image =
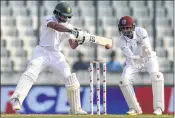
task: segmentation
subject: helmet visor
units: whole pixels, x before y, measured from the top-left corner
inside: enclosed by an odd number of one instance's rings
[[[59,20],[62,22],[67,22],[69,18],[70,20],[71,18],[71,16],[67,16],[63,14],[59,13]]]
[[[132,33],[132,27],[121,27],[121,33],[125,36],[130,36]]]

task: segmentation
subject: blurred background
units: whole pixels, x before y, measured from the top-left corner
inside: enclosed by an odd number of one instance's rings
[[[89,112],[89,74],[88,69],[89,65],[89,61],[96,60],[105,60],[107,63],[107,73],[108,97],[108,105],[107,112],[111,114],[120,114],[125,113],[128,109],[119,89],[117,83],[120,78],[125,59],[124,55],[119,48],[118,42],[119,36],[118,27],[117,27],[119,19],[123,16],[128,15],[132,16],[135,20],[136,26],[140,26],[146,29],[153,48],[157,53],[158,59],[160,66],[160,71],[163,72],[165,79],[165,95],[166,104],[165,113],[173,113],[173,83],[174,59],[173,55],[174,47],[174,24],[173,17],[174,5],[173,1],[120,1],[85,1],[76,0],[72,1],[66,1],[72,6],[73,16],[70,23],[74,26],[86,30],[92,34],[107,37],[113,39],[114,45],[112,49],[108,50],[100,46],[92,44],[87,44],[79,46],[77,49],[73,50],[70,48],[68,42],[64,41],[62,44],[62,51],[71,67],[73,72],[76,72],[81,85],[82,101],[83,108]],[[44,16],[53,14],[53,11],[58,1],[14,1],[7,0],[5,1],[1,1],[1,98],[1,112],[6,113],[10,113],[15,112],[11,109],[11,105],[8,101],[9,97],[13,92],[21,74],[25,71],[27,64],[31,57],[33,50],[39,41],[40,31],[40,27]],[[24,103],[21,113],[68,113],[68,109],[67,100],[64,87],[57,77],[47,69],[41,73],[35,85],[30,92]],[[136,87],[136,94],[137,94],[145,113],[153,113],[152,105],[151,82],[147,73],[143,70],[138,76],[135,83]],[[39,96],[42,101],[37,101]],[[32,107],[31,101],[35,101]],[[145,99],[150,99],[149,101],[145,102]],[[116,106],[121,105],[121,106],[116,108]],[[124,109],[121,109],[122,105]]]

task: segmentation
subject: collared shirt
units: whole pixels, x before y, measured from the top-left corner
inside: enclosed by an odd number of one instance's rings
[[[57,51],[62,49],[60,49],[60,44],[63,40],[67,40],[71,38],[75,38],[72,34],[65,32],[59,32],[49,27],[47,27],[47,24],[50,22],[54,22],[58,23],[58,20],[54,17],[56,16],[46,16],[46,18],[45,16],[42,24],[40,36],[40,40],[39,45],[42,46],[47,47],[49,49]],[[70,24],[66,23],[60,23],[62,24],[69,28],[73,28],[72,27]]]
[[[133,30],[133,38],[131,39],[123,35],[120,36],[119,40],[119,44],[120,48],[124,53],[126,57],[126,64],[129,63],[130,63],[130,57],[136,55],[140,55],[141,51],[141,46],[144,45],[148,47],[150,51],[152,51],[150,41],[146,30],[140,27],[136,27],[135,30],[134,32]]]

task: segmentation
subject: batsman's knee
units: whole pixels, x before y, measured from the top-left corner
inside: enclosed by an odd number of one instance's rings
[[[22,76],[26,76],[31,79],[31,82],[32,80],[34,84],[35,83],[38,76],[35,75],[35,74],[28,71],[25,71],[22,75]]]
[[[45,63],[43,59],[36,59],[34,60],[33,60],[29,62],[26,70],[23,74],[24,75],[25,75],[32,79],[34,83],[37,79],[39,74],[43,69],[45,67]]]
[[[71,72],[71,71],[70,67],[66,68],[65,68],[61,71],[62,73],[63,78],[67,78],[66,79],[72,75]],[[76,76],[76,75],[75,74],[75,76]]]
[[[22,75],[23,76],[29,76],[27,77],[32,78],[30,79],[34,82],[36,82],[37,79],[40,72],[40,70],[38,69],[36,69],[36,67],[32,65],[29,65],[26,70]]]

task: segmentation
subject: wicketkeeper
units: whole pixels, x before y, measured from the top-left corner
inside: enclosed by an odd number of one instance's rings
[[[163,74],[159,71],[159,66],[156,55],[156,52],[152,51],[152,50],[148,35],[146,30],[141,27],[135,27],[134,21],[132,17],[128,16],[123,16],[120,20],[118,26],[119,31],[121,34],[119,41],[120,47],[126,57],[126,64],[123,70],[122,77],[119,83],[120,88],[127,103],[130,110],[126,113],[131,115],[136,114],[142,114],[142,110],[138,102],[132,85],[139,71],[143,70],[144,69],[149,73],[151,80],[152,84],[153,100],[153,107],[154,111],[153,114],[157,115],[161,115],[164,110],[164,78]]]

